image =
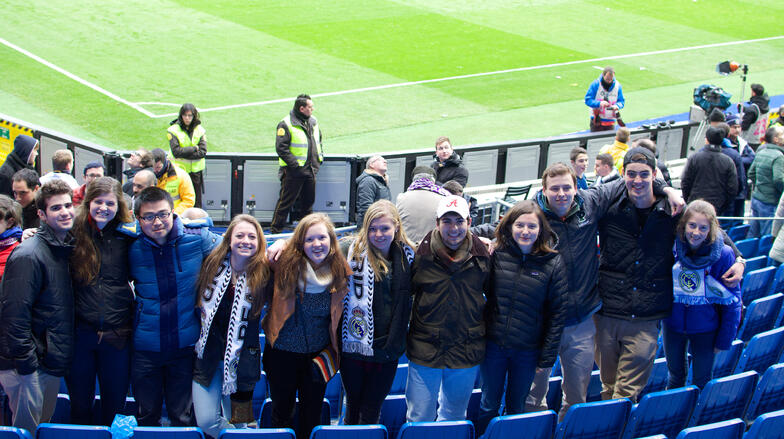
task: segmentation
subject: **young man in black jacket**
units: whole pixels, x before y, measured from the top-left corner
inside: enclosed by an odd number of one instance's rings
[[[441,186],[448,181],[453,180],[457,181],[464,188],[466,187],[469,175],[468,171],[463,164],[459,155],[453,149],[449,137],[441,136],[436,141],[436,151],[434,155],[434,160],[431,166],[436,171],[436,183]]]

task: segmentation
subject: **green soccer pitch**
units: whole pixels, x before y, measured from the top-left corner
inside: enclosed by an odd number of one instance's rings
[[[273,152],[275,126],[291,107],[295,96],[303,91],[314,96],[315,112],[324,133],[326,153],[365,153],[430,148],[438,135],[450,136],[455,146],[554,135],[587,129],[589,112],[583,103],[584,92],[605,65],[614,65],[628,103],[622,117],[629,121],[688,111],[693,88],[702,83],[717,84],[739,98],[741,82],[739,74],[721,78],[714,70],[717,63],[729,59],[750,65],[748,83],[761,82],[771,95],[784,93],[784,3],[772,0],[658,0],[654,1],[498,0],[233,0],[78,0],[5,0],[0,25],[0,113],[117,149],[166,147],[165,130],[183,102],[191,102],[201,109],[210,151]]]

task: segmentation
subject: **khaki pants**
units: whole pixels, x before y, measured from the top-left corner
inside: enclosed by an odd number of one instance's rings
[[[2,370],[0,374],[0,382],[8,396],[13,419],[13,426],[25,429],[34,434],[38,424],[49,421],[55,410],[61,378],[50,375],[38,370],[28,375],[20,375],[14,370]]]
[[[618,319],[599,315],[595,315],[594,320],[596,327],[596,361],[599,366],[602,385],[602,399],[628,398],[636,403],[639,394],[647,383],[652,370],[657,348],[657,341],[659,330],[659,320],[651,320],[643,321]]]

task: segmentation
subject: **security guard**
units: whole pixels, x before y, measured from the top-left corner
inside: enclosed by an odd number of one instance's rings
[[[203,173],[205,166],[205,157],[207,152],[206,139],[206,132],[201,123],[198,111],[192,103],[186,103],[180,109],[178,118],[172,121],[167,131],[167,136],[176,165],[187,172],[193,184],[195,195],[195,207],[202,208],[202,196],[204,188]]]
[[[280,233],[287,222],[290,210],[295,206],[295,211],[292,215],[292,222],[312,212],[312,208],[315,198],[316,183],[315,179],[323,159],[321,144],[321,135],[316,118],[312,116],[314,108],[310,96],[306,94],[300,94],[297,98],[291,111],[278,125],[276,139],[276,151],[279,157],[281,187],[279,197],[270,228],[272,233]]]

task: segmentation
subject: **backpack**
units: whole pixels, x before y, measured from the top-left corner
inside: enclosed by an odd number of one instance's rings
[[[731,104],[730,100],[732,95],[721,88],[714,85],[703,84],[694,89],[694,103],[703,109],[708,115],[715,107],[723,110],[727,109]]]

